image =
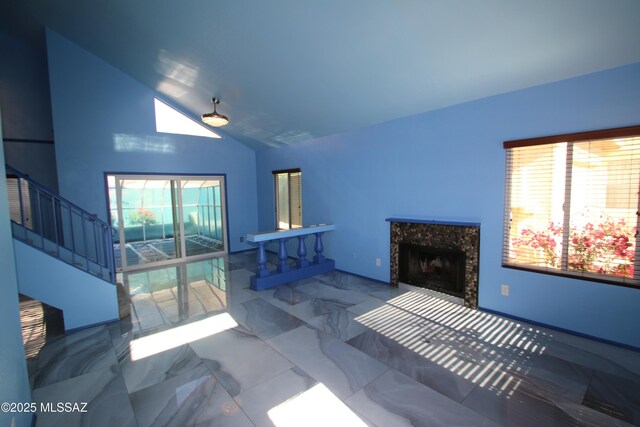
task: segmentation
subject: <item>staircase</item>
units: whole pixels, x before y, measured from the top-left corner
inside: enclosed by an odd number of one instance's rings
[[[63,310],[66,331],[118,319],[118,311],[112,237],[110,225],[7,165],[7,184],[12,232],[14,243],[20,293]]]

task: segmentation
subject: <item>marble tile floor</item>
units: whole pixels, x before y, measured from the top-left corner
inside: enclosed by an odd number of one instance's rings
[[[42,412],[37,417],[38,426],[359,426],[562,426],[566,425],[615,426],[640,425],[640,353],[468,309],[427,292],[398,289],[352,275],[336,272],[257,293],[247,288],[255,263],[252,252],[226,256],[220,268],[197,286],[183,286],[177,318],[147,329],[133,327],[132,321],[95,327],[62,336],[49,342],[28,362],[35,403],[87,402],[87,412]],[[204,308],[208,285],[217,289],[213,310],[191,309],[191,303]],[[176,296],[156,286],[156,310]],[[139,312],[138,326],[146,321]],[[225,282],[212,284],[214,276]]]

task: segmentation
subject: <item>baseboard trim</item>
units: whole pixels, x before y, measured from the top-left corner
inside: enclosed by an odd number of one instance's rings
[[[528,323],[533,325],[542,327],[580,337],[607,344],[612,345],[634,351],[640,352],[640,347],[636,347],[632,345],[618,342],[587,334],[582,333],[548,324],[513,315],[490,309],[479,306],[478,310],[514,320]]]
[[[334,270],[342,273],[349,274],[354,276],[372,281],[381,284],[385,285],[390,287],[391,286],[389,282],[384,281],[376,279],[366,276],[358,274],[344,270],[338,269],[337,268]]]
[[[256,251],[258,249],[254,248],[248,248],[250,249],[245,249],[236,251],[228,252],[228,254],[239,254],[252,251]]]
[[[79,331],[99,326],[116,324],[121,319],[117,318],[113,318],[115,319],[99,322],[87,325],[80,327],[67,330],[65,330],[65,334]]]

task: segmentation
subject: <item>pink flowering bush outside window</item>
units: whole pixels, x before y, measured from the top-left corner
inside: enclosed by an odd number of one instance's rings
[[[137,210],[131,213],[129,219],[131,224],[154,224],[157,222],[156,217],[154,213],[147,209],[142,208],[138,208]]]
[[[608,219],[597,224],[588,223],[581,227],[572,226],[569,233],[567,266],[569,270],[595,273],[629,278],[633,278],[634,274],[636,227],[629,228],[623,218],[617,221]],[[520,236],[512,239],[513,248],[532,248],[536,254],[540,254],[546,266],[560,269],[561,263],[561,251],[563,236],[563,228],[560,224],[550,223],[546,228],[537,230],[526,228],[520,231]]]
[[[535,230],[528,228],[521,230],[521,237],[512,239],[512,243],[514,247],[528,247],[542,253],[545,264],[550,267],[559,267],[560,249],[562,242],[562,226],[551,222],[545,229],[539,230]]]

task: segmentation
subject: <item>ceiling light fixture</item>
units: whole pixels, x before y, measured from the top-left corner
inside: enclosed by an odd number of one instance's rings
[[[214,107],[214,111],[210,113],[204,114],[202,116],[202,121],[206,124],[215,127],[220,127],[225,125],[229,123],[229,118],[216,112],[216,105],[220,103],[219,99],[215,98],[212,98],[212,102]]]

